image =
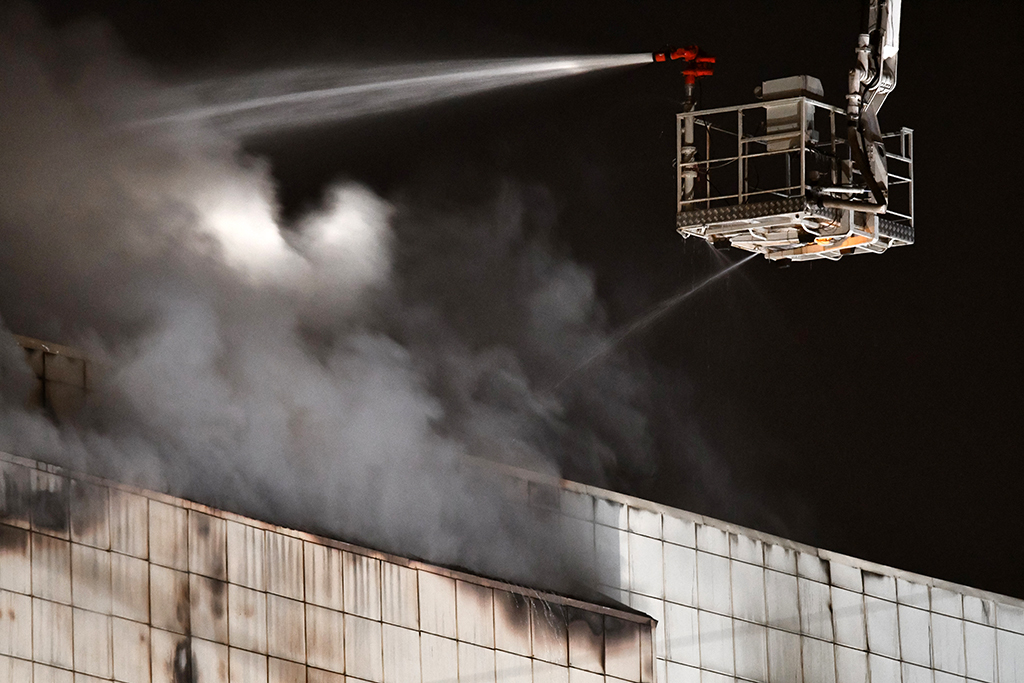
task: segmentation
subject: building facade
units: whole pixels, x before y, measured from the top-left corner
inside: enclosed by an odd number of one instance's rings
[[[76,475],[37,462],[0,454],[0,683],[219,683],[469,682],[548,683],[653,683],[653,619],[631,610],[612,608],[530,590],[270,525],[172,497]]]
[[[562,534],[564,547],[593,569],[593,591],[609,598],[603,605],[540,592],[268,524],[180,499],[62,470],[43,463],[0,453],[0,683],[265,683],[736,683],[1024,683],[1024,602],[852,558],[628,496],[480,461],[517,504],[539,509]],[[32,401],[60,419],[72,416],[85,402],[97,368],[76,350],[18,337],[36,377]]]

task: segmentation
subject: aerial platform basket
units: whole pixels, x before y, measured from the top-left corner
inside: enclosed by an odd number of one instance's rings
[[[873,202],[871,189],[854,162],[847,134],[846,110],[820,102],[821,87],[817,79],[801,76],[763,83],[761,90],[762,102],[744,106],[683,112],[677,115],[677,230],[685,237],[700,237],[719,247],[729,246],[761,254],[771,260],[838,259],[847,254],[876,253],[914,242],[913,131],[907,128],[880,136],[884,151],[882,178],[887,176],[885,204]]]

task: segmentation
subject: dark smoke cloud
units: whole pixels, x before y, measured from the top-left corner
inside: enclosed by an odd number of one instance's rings
[[[506,183],[481,207],[446,209],[420,200],[414,191],[390,202],[354,182],[330,187],[320,208],[287,225],[280,217],[267,164],[244,154],[239,141],[198,123],[129,128],[118,124],[161,87],[144,66],[124,56],[109,32],[97,24],[53,31],[22,7],[3,12],[0,45],[0,311],[10,331],[82,347],[107,371],[77,424],[59,426],[21,406],[30,379],[13,340],[0,329],[1,448],[142,484],[262,517],[478,571],[549,584],[559,575],[587,578],[559,548],[557,534],[465,464],[467,455],[491,458],[555,474],[570,471],[598,482],[624,458],[640,462],[649,455],[642,371],[616,356],[556,391],[552,388],[583,356],[606,341],[606,324],[590,272],[559,255],[543,236],[552,213],[539,191]]]

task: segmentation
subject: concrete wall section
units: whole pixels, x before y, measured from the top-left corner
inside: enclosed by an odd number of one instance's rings
[[[37,462],[0,454],[0,683],[214,683],[337,683],[361,681],[376,683],[653,683],[653,623],[641,615],[532,591],[258,522],[189,502],[69,473]]]

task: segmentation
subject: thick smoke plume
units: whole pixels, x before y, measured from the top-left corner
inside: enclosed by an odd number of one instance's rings
[[[280,217],[267,164],[244,154],[239,142],[198,122],[140,128],[119,125],[162,87],[142,65],[122,55],[106,29],[92,24],[54,32],[23,10],[3,15],[0,42],[0,314],[8,331],[82,347],[106,372],[78,423],[59,425],[23,407],[30,376],[13,338],[0,329],[0,449],[31,456],[431,560],[551,585],[561,573],[585,580],[566,553],[555,552],[556,534],[466,464],[466,456],[484,457],[558,474],[569,469],[598,481],[621,458],[642,459],[648,451],[641,372],[617,356],[588,371],[586,380],[551,389],[582,357],[607,341],[606,328],[590,272],[558,256],[539,231],[525,228],[537,219],[535,192],[504,184],[488,205],[456,211],[424,208],[414,199],[391,202],[354,182],[327,188],[321,208],[287,224]]]

